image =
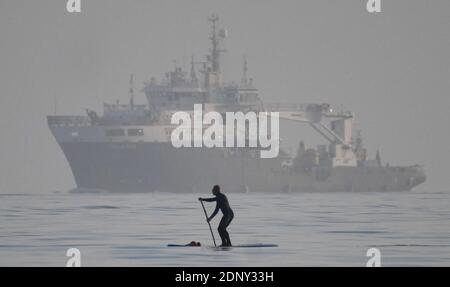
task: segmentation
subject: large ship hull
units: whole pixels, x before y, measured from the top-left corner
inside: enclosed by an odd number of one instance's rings
[[[78,188],[82,190],[105,190],[113,192],[203,192],[210,189],[215,184],[219,184],[229,192],[292,192],[379,191],[400,191],[409,190],[425,181],[425,174],[419,166],[400,167],[365,166],[351,167],[337,167],[326,169],[320,168],[305,172],[295,172],[284,167],[282,158],[262,159],[245,149],[197,148],[174,148],[170,143],[140,142],[60,142],[61,147],[70,165]]]
[[[82,190],[105,190],[115,192],[204,192],[219,183],[227,192],[275,192],[398,191],[409,190],[425,181],[425,174],[419,166],[399,167],[382,166],[379,154],[375,160],[368,160],[361,135],[353,136],[354,112],[334,109],[328,103],[268,103],[262,101],[252,79],[247,76],[248,68],[246,58],[240,83],[223,81],[221,70],[220,56],[225,50],[221,46],[227,35],[226,31],[217,27],[217,14],[208,19],[211,23],[211,49],[204,63],[191,58],[191,69],[189,73],[177,66],[162,79],[153,78],[144,84],[143,91],[147,99],[147,105],[135,105],[133,76],[130,77],[130,104],[104,104],[103,115],[99,116],[95,111],[87,110],[87,116],[48,116],[48,125],[68,160],[78,188]],[[306,149],[302,141],[294,159],[288,157],[285,152],[279,151],[279,119],[308,125],[326,140],[327,145],[321,145],[314,149]],[[238,148],[176,148],[172,145],[173,139],[179,137],[179,129],[183,130],[183,138],[191,133],[182,146],[199,144],[199,137],[205,136],[212,127],[220,145],[235,146],[233,132],[242,139]],[[261,132],[266,130],[279,156],[269,159],[261,157],[272,144],[267,145]],[[256,131],[259,143],[254,142]],[[202,74],[201,78],[196,77],[198,72]],[[197,65],[201,63],[201,70]]]

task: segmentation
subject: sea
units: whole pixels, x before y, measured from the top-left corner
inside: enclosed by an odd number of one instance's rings
[[[450,191],[435,192],[418,190],[407,192],[287,193],[232,193],[227,195],[236,216],[228,228],[233,245],[252,244],[276,244],[278,247],[260,248],[213,248],[214,243],[198,197],[209,197],[210,193],[199,194],[189,193],[109,194],[81,194],[66,192],[58,192],[23,194],[0,194],[0,266],[65,266],[72,257],[66,252],[73,247],[79,250],[79,263],[83,266],[357,266],[364,267],[373,256],[368,250],[375,247],[378,251],[380,266],[450,266]],[[216,241],[220,244],[217,228],[221,213],[210,222]],[[201,241],[202,247],[168,247],[167,244],[186,244],[192,241]],[[214,209],[216,204],[204,202],[209,215]]]

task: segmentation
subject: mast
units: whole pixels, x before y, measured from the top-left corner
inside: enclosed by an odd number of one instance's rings
[[[57,113],[57,97],[55,93],[54,95],[54,114],[56,117]]]
[[[216,30],[216,24],[219,19],[219,17],[215,14],[213,14],[209,19],[212,25],[212,31],[210,36],[211,44],[212,44],[211,57],[212,72],[217,73],[221,72],[220,71],[220,63],[219,58],[220,54],[219,47],[219,43]]]
[[[243,87],[247,87],[248,85],[248,80],[247,76],[248,68],[247,59],[244,55],[243,60],[243,72],[241,82],[241,86]]]
[[[129,83],[130,87],[129,89],[130,97],[130,108],[133,109],[134,107],[134,76],[135,75],[131,74]]]
[[[198,83],[198,79],[196,75],[195,68],[195,64],[194,57],[192,54],[191,59],[191,69],[190,73],[191,81],[192,83],[196,84]]]
[[[208,19],[211,23],[211,32],[209,38],[212,46],[210,55],[208,55],[207,59],[209,66],[205,74],[205,88],[216,87],[220,87],[222,84],[222,79],[220,65],[220,54],[226,51],[220,48],[220,42],[228,36],[226,30],[222,29],[219,31],[217,31],[217,23],[219,18],[215,13]]]

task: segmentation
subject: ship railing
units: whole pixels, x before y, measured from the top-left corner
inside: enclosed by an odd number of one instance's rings
[[[49,116],[48,115],[47,120],[49,126],[89,126],[91,125],[91,121],[89,117],[85,116]]]
[[[263,106],[265,111],[305,111],[307,106],[310,104],[296,103],[282,103],[264,102]]]
[[[265,111],[282,112],[304,112],[308,111],[308,108],[314,106],[320,108],[326,117],[333,118],[349,118],[354,117],[352,113],[348,111],[336,111],[331,108],[329,104],[322,104],[300,103],[282,103],[264,102],[263,106]]]

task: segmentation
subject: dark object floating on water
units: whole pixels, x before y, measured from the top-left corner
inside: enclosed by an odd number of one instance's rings
[[[182,245],[180,244],[168,244],[168,247],[201,247],[201,243],[200,242],[192,241],[190,243]]]

